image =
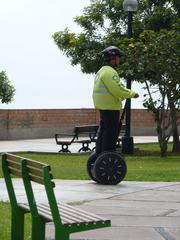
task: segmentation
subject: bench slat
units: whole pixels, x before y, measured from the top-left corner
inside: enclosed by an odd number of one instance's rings
[[[83,125],[85,126],[75,126],[74,131],[74,132],[78,134],[85,133],[89,133],[87,134],[92,133],[94,133],[92,132],[96,133],[98,129],[98,126],[94,125],[96,126],[87,125]]]
[[[49,165],[48,164],[44,164],[36,161],[34,160],[32,160],[26,159],[27,163],[28,168],[29,167],[33,167],[38,169],[42,169],[43,167],[48,166],[48,169],[51,170]]]
[[[6,154],[7,158],[6,159],[8,162],[9,160],[17,163],[20,163],[23,158],[21,157],[9,154]]]
[[[47,213],[49,212],[42,212],[44,211],[41,212],[40,210],[38,211],[40,215],[44,217],[46,220],[50,222],[53,221],[51,214]],[[21,208],[26,209],[24,210],[30,211],[30,208],[28,204],[26,203],[19,203],[19,206],[21,206]],[[40,209],[39,205],[37,205],[38,209]]]
[[[75,217],[76,220],[76,217],[82,221],[87,222],[93,222],[102,221],[106,221],[106,219],[102,217],[100,217],[94,214],[92,214],[88,212],[81,210],[83,209],[76,208],[72,206],[62,203],[58,203],[58,208],[61,215],[62,217],[62,213],[67,214],[67,216]],[[44,204],[42,204],[47,210],[48,208],[48,206]]]
[[[44,179],[37,176],[35,176],[31,174],[29,174],[30,180],[37,183],[44,185]],[[55,187],[55,185],[54,181],[51,181],[52,188],[53,187]]]
[[[93,215],[93,217],[91,216],[89,216],[89,212],[83,211],[83,215],[79,213],[82,211],[80,209],[69,206],[70,205],[66,205],[66,208],[62,207],[62,205],[60,204],[58,204],[58,208],[63,222],[63,224],[73,224],[71,223],[78,224],[87,224],[102,223],[107,221],[107,219],[101,218],[99,216]],[[48,205],[44,204],[43,204],[40,206],[39,207],[40,212],[41,210],[45,212],[49,216],[51,216],[50,210]],[[73,215],[72,212],[72,208],[73,208]]]
[[[79,218],[79,211],[80,213],[81,209],[76,209],[78,208],[73,207],[74,212],[76,212],[76,216],[75,214],[73,217],[68,215],[69,213],[69,206],[72,210],[72,208],[70,205],[66,205],[67,208],[65,213],[63,212],[61,207],[59,209],[60,212],[63,225],[68,226],[83,224],[90,224],[105,223],[109,223],[110,221],[104,218],[101,218],[95,215],[92,216],[96,216],[96,219],[92,220],[84,219]],[[46,218],[49,221],[53,221],[50,209],[48,205],[46,204],[38,204],[38,210],[39,214]],[[20,204],[27,210],[29,210],[29,208],[28,204]],[[86,214],[87,217],[91,213],[82,210],[82,212]],[[62,204],[58,204],[58,206],[62,206],[60,205]]]
[[[50,209],[49,208],[49,212],[46,211],[48,210],[44,210],[41,205],[39,206],[38,204],[38,212],[41,216],[46,217],[47,220],[52,221],[53,221]],[[61,218],[63,225],[77,225],[77,222],[71,220],[65,217],[64,218],[61,214]]]
[[[37,176],[35,176],[31,174],[29,174],[29,176],[30,180],[40,184],[44,185],[44,181],[43,178],[41,178]]]
[[[35,168],[28,165],[27,168],[28,168],[28,172],[38,177],[42,178],[43,177],[43,173],[42,169]]]
[[[75,215],[76,216],[78,214],[82,221],[97,221],[101,219],[102,218],[96,217],[98,216],[93,216],[93,217],[89,215],[89,212],[87,215],[87,212],[81,212],[81,210],[79,209],[74,208],[70,207],[69,206],[69,205],[64,206],[60,204],[58,204],[58,208],[59,208],[61,213],[61,211],[64,212],[69,212],[67,213],[73,215],[71,216]]]
[[[27,166],[29,174],[30,179],[33,181],[44,185],[43,175],[43,171],[42,166],[48,166],[41,163],[37,165],[37,164],[33,162],[33,164],[29,164],[30,162],[30,160],[28,160],[28,164]],[[18,177],[22,177],[21,172],[21,166],[20,162],[23,158],[18,157],[11,155],[8,154],[8,160],[7,158],[8,168],[10,172],[10,173]],[[55,183],[52,181],[51,180],[52,187],[55,187]],[[36,168],[33,166],[41,166],[41,170],[40,168]],[[53,178],[53,176],[50,172],[50,176],[52,180]]]
[[[29,159],[19,156],[12,155],[8,153],[7,155],[6,153],[7,159],[6,158],[7,162],[13,162],[20,163],[24,158],[27,162],[27,165],[30,166],[35,167],[33,168],[41,169],[46,166],[46,167],[48,166],[49,171],[51,170],[50,166],[47,164],[42,163],[34,160]]]
[[[40,169],[32,167],[28,165],[27,168],[28,168],[28,172],[33,175],[38,177],[43,178],[43,169]],[[49,173],[50,178],[53,179],[53,177],[52,173]]]
[[[43,217],[48,221],[52,222],[53,221],[50,209],[47,205],[47,208],[44,208],[44,206],[38,204],[37,206],[39,215]],[[78,223],[71,220],[66,219],[68,218],[64,218],[63,217],[62,222],[64,226],[68,226],[77,225],[77,224]],[[26,209],[24,210],[29,210],[29,208],[28,204],[20,204],[22,208]]]
[[[68,210],[72,209],[73,211],[74,207],[70,205],[67,205],[67,204],[60,202],[62,203],[58,203],[58,207],[60,205],[61,206],[69,208],[68,209]],[[88,212],[88,216],[92,216],[91,217],[103,220],[107,220],[105,218],[101,217],[99,217],[99,216]],[[86,216],[87,212],[81,209],[78,209],[80,215],[81,214],[85,214]]]
[[[83,216],[79,214],[79,210],[77,209],[75,210],[74,208],[74,212],[70,211],[69,210],[68,208],[64,209],[63,209],[60,204],[58,207],[61,217],[65,222],[72,223],[74,222],[79,223],[94,223],[95,219],[88,219],[87,214],[87,212],[85,217],[85,215]],[[43,204],[44,207],[48,212],[49,206]]]
[[[79,213],[78,215],[78,211],[76,211],[76,214],[69,211],[65,211],[64,209],[60,208],[60,210],[59,208],[62,219],[70,219],[74,222],[82,223],[82,222],[86,224],[91,223],[93,223],[97,221],[94,219],[89,220],[87,214],[85,218],[85,216],[82,217]]]
[[[30,165],[26,166],[28,167],[29,174],[30,173],[35,176],[42,178],[43,176],[43,170],[38,168],[31,167]],[[10,167],[14,169],[14,170],[16,169],[20,171],[21,170],[21,166],[20,161],[18,162],[11,160],[6,161],[8,162],[8,168]],[[51,178],[53,178],[52,174],[50,174]]]
[[[20,169],[19,172],[17,169],[10,167],[8,168],[10,173],[11,174],[18,177],[22,177]]]
[[[9,167],[14,167],[12,168],[20,170],[21,168],[20,162],[8,161],[7,160],[8,166]]]

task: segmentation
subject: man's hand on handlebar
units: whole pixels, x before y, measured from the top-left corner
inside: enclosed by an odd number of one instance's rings
[[[139,96],[139,94],[137,92],[134,96],[134,98],[138,98]]]

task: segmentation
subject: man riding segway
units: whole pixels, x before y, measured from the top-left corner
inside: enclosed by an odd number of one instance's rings
[[[93,96],[93,100],[95,108],[99,110],[100,114],[100,124],[96,144],[96,150],[94,154],[89,158],[87,165],[87,169],[89,174],[92,179],[103,184],[117,184],[125,176],[121,176],[113,177],[116,179],[109,179],[116,175],[118,163],[115,165],[116,158],[120,157],[116,152],[116,145],[119,133],[119,127],[120,109],[122,109],[122,100],[129,98],[138,98],[140,95],[129,89],[125,88],[115,68],[120,64],[120,61],[122,54],[121,50],[115,46],[111,46],[106,48],[102,51],[103,65],[100,69],[96,74],[94,83]],[[109,159],[104,167],[105,172],[100,172],[100,169],[103,169],[102,160],[98,161],[98,158],[103,159]],[[109,163],[112,162],[112,158],[114,155],[114,163]]]
[[[126,98],[136,98],[140,96],[133,91],[124,87],[120,78],[115,68],[120,64],[120,60],[122,53],[119,48],[114,46],[110,46],[102,51],[103,61],[103,65],[96,75],[94,84],[93,95],[94,107],[100,111],[100,128],[96,145],[96,153],[99,154],[105,151],[116,151],[116,143],[118,135],[120,109],[122,109],[122,100]]]

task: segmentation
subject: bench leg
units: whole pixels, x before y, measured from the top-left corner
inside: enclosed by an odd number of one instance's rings
[[[11,224],[11,240],[23,240],[24,238],[24,215],[25,213],[21,210],[17,208],[16,209],[12,209]]]
[[[55,240],[70,240],[70,234],[66,232],[62,229],[63,230],[58,229],[57,231],[55,228]]]
[[[84,151],[83,152],[91,151],[91,149],[89,147],[89,143],[82,143],[82,147],[80,148],[78,152]]]
[[[32,240],[45,240],[45,222],[38,218],[32,217]]]
[[[60,151],[58,152],[69,153],[70,153],[69,148],[68,150],[68,145],[66,144],[62,144],[62,147]]]
[[[94,147],[93,147],[91,151],[92,151],[92,152],[96,150],[96,146]]]
[[[58,151],[60,152],[67,153],[71,153],[68,149],[64,149],[66,150],[62,149]]]

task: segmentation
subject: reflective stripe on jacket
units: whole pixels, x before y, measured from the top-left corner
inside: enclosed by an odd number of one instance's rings
[[[95,77],[93,93],[93,99],[94,105],[96,109],[109,110],[118,110],[122,108],[122,100],[126,98],[130,98],[134,97],[135,93],[135,92],[129,89],[125,88],[119,77],[119,76],[116,70],[110,66],[103,66],[97,73]]]

